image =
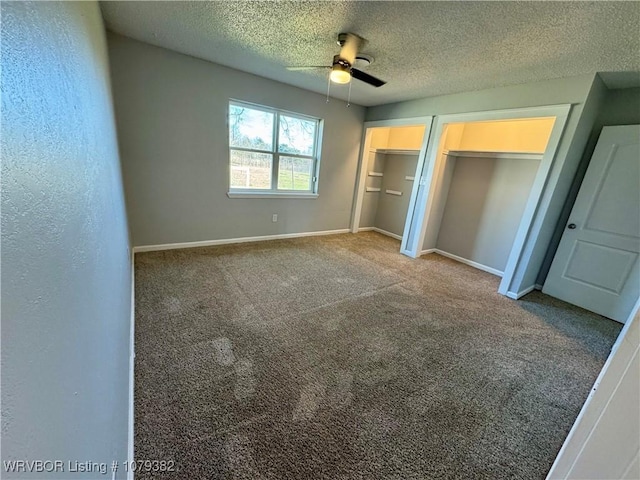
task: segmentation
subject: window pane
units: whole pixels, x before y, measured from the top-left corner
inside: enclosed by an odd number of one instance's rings
[[[278,151],[284,153],[291,153],[303,155],[313,155],[315,136],[316,122],[288,116],[284,115],[280,115],[279,130],[279,142]]]
[[[279,157],[278,190],[299,190],[308,191],[312,190],[313,160],[308,158],[284,157]]]
[[[230,164],[230,184],[231,188],[242,189],[271,189],[272,155],[270,154],[232,150],[231,149],[230,154],[231,159]]]
[[[253,109],[241,106],[230,104],[229,109],[229,141],[231,147],[240,147],[271,151],[273,146],[273,137],[274,115],[273,113]]]

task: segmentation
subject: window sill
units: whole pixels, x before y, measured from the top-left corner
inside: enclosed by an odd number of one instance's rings
[[[285,198],[296,199],[314,199],[318,198],[318,194],[314,193],[279,193],[257,192],[256,193],[250,192],[227,192],[227,196],[230,198],[254,199],[257,198],[263,199],[270,198],[277,198],[281,199]]]

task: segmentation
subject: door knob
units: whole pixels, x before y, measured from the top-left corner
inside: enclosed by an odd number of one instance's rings
[[[574,229],[576,228],[576,224],[572,223],[568,224],[567,228],[570,229]]]

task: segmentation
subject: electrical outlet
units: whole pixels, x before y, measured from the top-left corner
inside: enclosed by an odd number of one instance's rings
[[[278,220],[278,214],[273,214],[272,217],[272,222],[277,222]]]

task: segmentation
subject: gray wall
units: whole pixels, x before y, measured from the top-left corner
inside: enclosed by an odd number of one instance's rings
[[[384,164],[384,175],[382,178],[382,189],[379,196],[375,220],[375,227],[402,236],[404,231],[405,222],[408,209],[413,182],[405,180],[405,176],[414,176],[417,164],[418,155],[408,155],[386,154]],[[402,192],[401,196],[390,195],[384,192],[388,189]]]
[[[627,88],[629,89],[609,90],[606,95],[606,100],[600,113],[596,127],[601,131],[602,126],[627,125],[640,124],[640,88]]]
[[[381,193],[379,192],[367,192],[365,188],[363,200],[359,227],[374,227]],[[372,176],[368,176],[368,172],[373,172],[384,173],[386,155],[381,153],[373,152],[369,152],[368,157],[367,175],[365,183],[365,187],[382,188],[382,181],[383,177]]]
[[[367,108],[365,121],[373,121],[402,118],[408,118],[426,115],[436,115],[494,110],[571,103],[578,105],[583,105],[594,79],[594,74],[551,80],[527,84],[510,86],[477,91],[411,100]],[[573,123],[577,121],[582,108],[577,108],[572,116]]]
[[[540,161],[539,160],[480,158],[461,157],[456,159],[450,158],[455,164],[437,240],[436,248],[500,271],[504,271]]]
[[[42,3],[2,2],[2,114],[2,328],[2,460],[70,460],[103,462],[124,461],[127,453],[128,383],[131,276],[127,226],[110,90],[106,44],[98,3],[68,2]],[[111,478],[109,474],[80,475],[84,478]],[[81,477],[67,472],[58,474],[57,478]],[[55,475],[38,473],[37,478],[47,478]],[[21,478],[35,478],[33,472]],[[1,478],[14,478],[5,472]]]
[[[348,229],[350,221],[365,108],[353,105],[347,109],[345,102],[332,99],[328,104],[324,96],[109,33],[108,39],[119,140],[132,236],[134,245],[148,245],[339,229]],[[226,194],[228,189],[228,152],[227,109],[230,98],[266,105],[325,119],[319,183],[319,199],[229,199]],[[273,213],[278,213],[278,223],[271,222]]]
[[[548,177],[547,186],[553,185],[553,188],[545,188],[537,211],[546,210],[546,214],[537,214],[529,231],[523,251],[523,256],[530,260],[527,267],[521,263],[517,266],[509,290],[517,292],[535,284],[579,164],[592,127],[595,121],[596,95],[592,90],[597,79],[595,75],[581,76],[458,94],[409,101],[369,108],[366,117],[367,121],[412,117],[424,115],[435,115],[563,104],[573,104],[557,154]]]

